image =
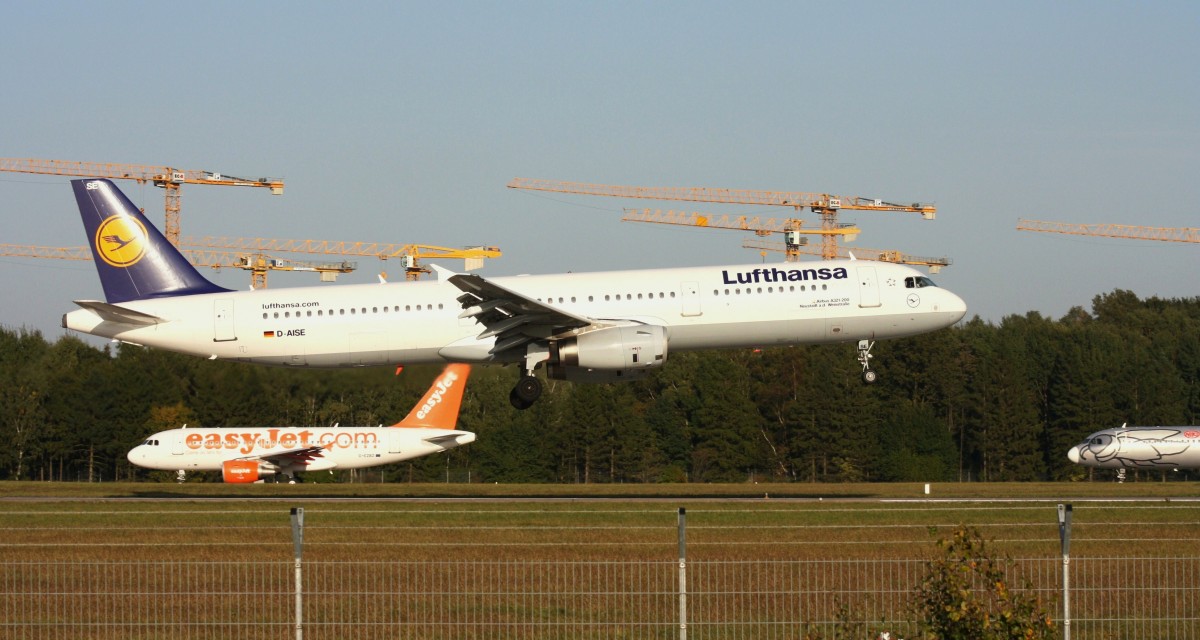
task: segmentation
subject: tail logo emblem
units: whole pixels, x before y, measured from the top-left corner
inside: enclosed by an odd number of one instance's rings
[[[121,216],[114,216],[102,221],[96,232],[94,244],[97,254],[104,262],[113,267],[124,268],[130,267],[138,263],[145,254],[146,244],[146,230],[140,222],[133,218]]]

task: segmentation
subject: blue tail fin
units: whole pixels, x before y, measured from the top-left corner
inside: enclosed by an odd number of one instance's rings
[[[204,278],[195,268],[144,216],[111,181],[104,179],[71,180],[107,303],[116,303],[148,298],[222,292],[227,291]]]

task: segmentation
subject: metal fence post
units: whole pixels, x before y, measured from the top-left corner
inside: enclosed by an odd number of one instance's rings
[[[1070,627],[1071,619],[1070,612],[1069,563],[1070,532],[1072,509],[1072,505],[1059,503],[1058,508],[1058,516],[1062,556],[1062,588],[1063,640],[1070,640]]]
[[[681,506],[678,510],[678,545],[679,567],[679,640],[687,640],[687,599],[686,576],[686,509]]]
[[[301,562],[303,538],[303,515],[304,509],[292,507],[291,514],[292,532],[294,551],[295,591],[295,640],[303,640],[302,577],[302,566]]]

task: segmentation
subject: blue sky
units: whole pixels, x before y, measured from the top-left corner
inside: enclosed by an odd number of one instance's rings
[[[1200,4],[1189,2],[822,3],[605,2],[287,3],[214,1],[188,4],[54,2],[9,4],[0,10],[0,156],[160,165],[286,179],[286,194],[275,198],[260,190],[188,186],[182,190],[183,234],[500,246],[505,256],[487,263],[485,275],[759,262],[740,233],[619,222],[622,207],[658,207],[778,216],[782,211],[520,192],[504,188],[516,176],[626,185],[697,186],[819,192],[937,203],[938,219],[929,223],[912,214],[844,213],[864,231],[853,245],[954,259],[934,280],[966,298],[972,315],[997,323],[1006,315],[1037,311],[1054,318],[1118,287],[1145,296],[1196,297],[1200,246],[1017,232],[1017,219],[1200,227]],[[91,264],[0,257],[0,326],[36,328],[52,339],[71,300],[102,295]],[[67,179],[0,172],[4,243],[79,247],[85,242]],[[130,197],[161,222],[162,191],[121,182]],[[399,265],[359,259],[360,270],[339,282],[370,282],[381,269],[399,276]],[[204,271],[223,286],[246,287],[248,273]],[[316,277],[271,275],[271,287],[313,284]]]

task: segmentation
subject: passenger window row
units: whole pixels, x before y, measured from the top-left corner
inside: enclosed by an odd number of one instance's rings
[[[316,311],[310,310],[303,312],[297,310],[294,314],[290,311],[278,312],[263,312],[263,319],[281,319],[311,317],[339,316],[352,315],[352,316],[393,312],[400,313],[402,309],[398,304],[390,308],[386,306],[369,308],[365,307],[357,308],[330,310],[327,314],[322,308]],[[435,304],[404,305],[404,312],[440,310],[444,309],[444,303]]]

